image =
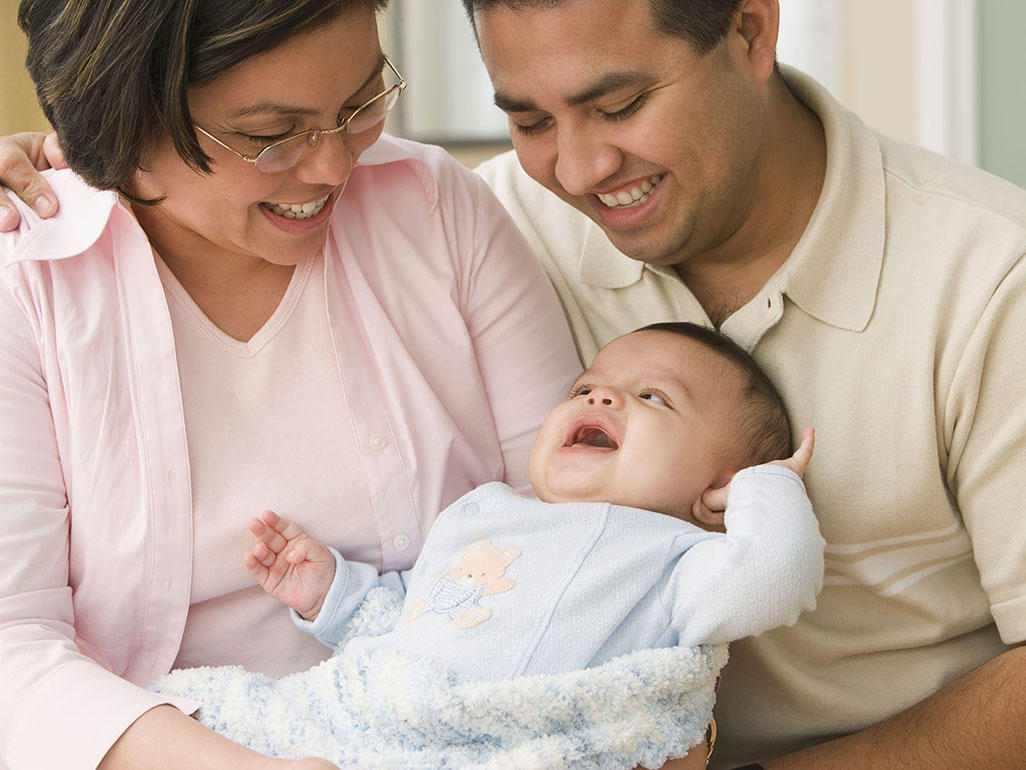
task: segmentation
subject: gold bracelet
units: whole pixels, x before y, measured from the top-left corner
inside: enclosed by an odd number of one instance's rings
[[[711,717],[710,723],[707,729],[706,738],[708,743],[708,747],[706,761],[707,765],[713,753],[717,736],[717,725],[714,717]]]

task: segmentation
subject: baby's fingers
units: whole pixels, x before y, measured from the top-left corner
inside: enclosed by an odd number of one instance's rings
[[[274,511],[268,510],[261,514],[260,521],[268,528],[277,534],[286,541],[292,541],[301,538],[306,538],[307,536],[304,530],[293,522],[278,515]]]
[[[705,490],[697,504],[701,504],[710,512],[722,512],[726,510],[729,488],[729,484],[724,486]]]
[[[791,458],[791,467],[799,476],[803,475],[811,459],[813,453],[815,441],[815,430],[810,427],[804,429],[802,442]]]
[[[243,558],[244,566],[247,572],[255,582],[262,583],[267,577],[269,573],[268,565],[263,563],[256,553],[254,548],[254,552],[245,554]],[[266,547],[262,550],[266,551]]]
[[[276,554],[281,552],[288,543],[288,539],[279,529],[284,521],[272,511],[263,511],[260,518],[252,518],[248,524],[249,531],[272,552]]]

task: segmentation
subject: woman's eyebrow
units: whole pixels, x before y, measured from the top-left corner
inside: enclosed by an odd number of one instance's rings
[[[290,116],[306,116],[313,117],[320,114],[319,110],[312,108],[288,104],[271,100],[266,100],[243,106],[230,113],[228,117],[235,118],[246,117],[260,114],[273,113]],[[381,54],[371,73],[356,89],[353,94],[359,93],[378,77],[380,76],[384,66],[384,54]]]

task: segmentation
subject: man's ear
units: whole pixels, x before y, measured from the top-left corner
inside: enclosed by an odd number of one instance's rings
[[[779,28],[779,0],[742,0],[736,13],[733,30],[738,34],[738,39],[743,42],[745,57],[760,79],[766,80],[773,72]]]

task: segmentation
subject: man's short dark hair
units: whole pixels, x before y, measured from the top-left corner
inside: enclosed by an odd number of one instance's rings
[[[725,37],[732,19],[740,4],[740,0],[648,0],[656,30],[665,34],[682,38],[691,44],[700,55],[709,52]],[[514,9],[530,7],[553,8],[564,0],[463,0],[464,7],[472,24],[474,11],[487,11],[499,6]]]
[[[198,145],[187,103],[187,88],[209,82],[250,56],[269,51],[292,36],[328,24],[350,9],[384,7],[388,0],[119,0],[21,0],[17,19],[28,40],[27,67],[44,113],[57,133],[68,165],[95,188],[120,190],[138,169],[146,143],[162,134],[169,137],[179,155],[192,166],[208,173],[210,159]]]
[[[739,467],[760,464],[789,457],[793,452],[790,421],[782,398],[772,382],[750,354],[721,332],[689,322],[665,322],[648,325],[636,331],[667,331],[693,340],[722,357],[738,373],[740,390],[738,400],[742,407],[738,416],[737,437],[739,455],[736,459]]]

